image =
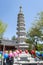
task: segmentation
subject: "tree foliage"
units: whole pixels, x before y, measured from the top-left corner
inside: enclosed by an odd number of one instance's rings
[[[16,37],[14,36],[12,36],[12,40],[16,40]]]
[[[8,24],[6,24],[1,21],[0,22],[0,38],[3,38],[3,35],[6,29],[7,25]]]
[[[43,44],[39,44],[37,45],[38,51],[39,51],[43,50]]]
[[[41,13],[38,13],[37,17],[32,25],[32,28],[28,31],[27,36],[28,38],[26,42],[28,41],[28,44],[30,40],[31,42],[29,43],[34,43],[35,41],[35,36],[37,36],[37,38],[41,38],[43,41],[43,38],[40,37],[43,36],[43,12],[39,12]]]

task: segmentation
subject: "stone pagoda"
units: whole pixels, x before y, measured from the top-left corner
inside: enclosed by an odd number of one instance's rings
[[[28,46],[25,42],[26,36],[25,26],[24,15],[22,10],[22,6],[20,6],[20,10],[18,14],[17,25],[17,42],[18,48],[22,49],[26,48],[24,49],[28,48]]]

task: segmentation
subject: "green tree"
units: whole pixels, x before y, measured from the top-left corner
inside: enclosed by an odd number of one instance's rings
[[[6,29],[7,25],[8,24],[6,24],[1,21],[0,22],[0,38],[3,38],[3,35]]]
[[[32,24],[32,28],[29,30],[27,34],[28,38],[28,43],[30,39],[31,43],[34,43],[35,41],[35,37],[36,35],[38,40],[39,38],[42,39],[43,39],[43,38],[40,37],[43,36],[43,12],[39,12],[41,13],[38,13],[38,16],[34,22],[36,22]],[[26,42],[27,42],[27,41],[26,40]]]
[[[13,35],[12,40],[16,40],[16,37],[14,36]]]

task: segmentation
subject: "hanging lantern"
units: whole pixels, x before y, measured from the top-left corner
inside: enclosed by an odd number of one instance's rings
[[[5,53],[4,56],[5,59],[9,57],[7,53]]]
[[[14,56],[11,50],[9,53],[9,57],[13,57]]]
[[[40,51],[40,54],[43,54],[43,51]]]
[[[17,52],[13,52],[14,57],[17,57],[18,56]]]
[[[26,55],[28,52],[28,50],[25,50]]]
[[[33,50],[32,49],[31,54],[35,54],[35,51]]]
[[[36,56],[40,56],[40,52],[38,51],[37,50]]]
[[[19,54],[20,53],[19,50],[16,50],[16,53]]]
[[[3,54],[2,50],[1,52],[0,50],[0,54]]]
[[[19,50],[20,53],[22,53],[22,50]]]
[[[2,54],[0,54],[0,60],[2,58]]]
[[[43,58],[43,51],[40,51],[40,56],[42,56]]]

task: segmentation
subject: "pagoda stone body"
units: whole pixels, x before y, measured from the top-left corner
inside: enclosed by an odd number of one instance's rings
[[[22,11],[22,7],[20,5],[20,10],[18,15],[17,24],[17,43],[20,49],[22,48],[22,49],[26,48],[25,49],[29,46],[25,43],[26,35],[25,26],[24,15]]]

